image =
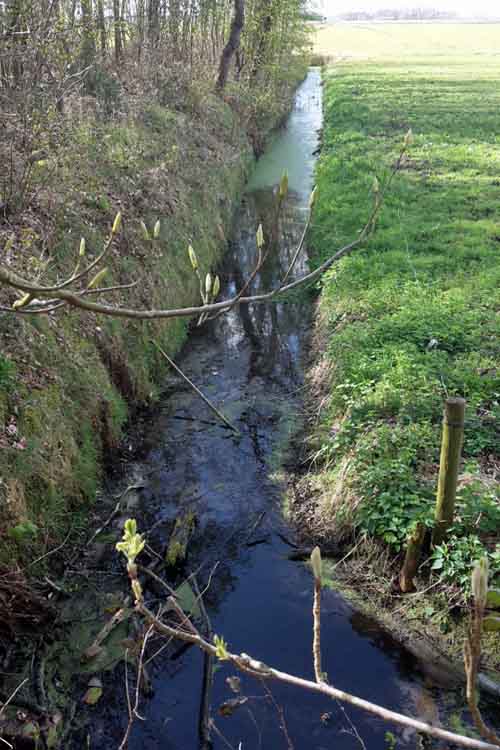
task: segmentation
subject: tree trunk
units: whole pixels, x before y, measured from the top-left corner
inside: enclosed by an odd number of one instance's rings
[[[216,90],[219,94],[224,90],[227,80],[230,64],[234,54],[239,49],[241,33],[244,25],[244,0],[234,0],[234,13],[231,25],[229,39],[223,50],[219,65],[219,71],[216,86]]]
[[[115,56],[116,62],[120,61],[122,57],[122,32],[121,27],[120,4],[120,0],[113,0],[114,29],[114,36]]]
[[[82,67],[85,69],[93,67],[95,63],[96,53],[93,19],[93,5],[92,0],[81,0],[82,26],[82,40],[81,57]],[[93,93],[95,89],[95,71],[88,71],[85,80],[85,86],[88,93]]]
[[[251,77],[256,79],[262,66],[265,61],[271,32],[273,24],[271,2],[271,0],[263,0],[262,5],[262,19],[260,23],[259,37],[256,48]]]
[[[107,41],[104,10],[103,0],[97,0],[97,13],[98,25],[100,41],[101,52],[103,59],[106,57],[107,45]]]
[[[160,4],[159,0],[150,0],[149,4],[148,23],[148,31],[149,39],[152,45],[153,46],[157,46],[159,39],[159,27],[160,23],[159,16]]]

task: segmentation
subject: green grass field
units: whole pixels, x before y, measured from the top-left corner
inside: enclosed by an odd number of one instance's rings
[[[387,543],[397,554],[417,519],[431,525],[439,459],[441,416],[445,397],[459,394],[467,399],[467,423],[457,519],[447,543],[433,552],[432,569],[445,580],[467,587],[471,563],[487,549],[494,573],[500,574],[500,505],[498,491],[500,459],[500,85],[500,55],[488,54],[495,42],[500,51],[500,26],[386,25],[372,28],[352,25],[319,31],[318,46],[332,45],[341,61],[326,71],[324,141],[317,172],[318,198],[313,231],[314,261],[319,262],[358,233],[370,211],[374,174],[382,181],[397,157],[407,129],[413,128],[414,142],[388,198],[375,236],[366,247],[332,269],[323,283],[320,316],[326,347],[322,372],[327,371],[328,406],[322,410],[316,445],[323,491],[318,513],[333,535],[359,529]],[[480,44],[483,52],[472,55]]]

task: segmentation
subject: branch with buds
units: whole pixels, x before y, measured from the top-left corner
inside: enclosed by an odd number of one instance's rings
[[[258,295],[245,296],[253,280],[264,264],[270,250],[263,252],[265,241],[262,226],[258,228],[256,235],[258,258],[255,267],[241,289],[232,297],[222,301],[216,301],[220,291],[220,278],[209,273],[202,277],[196,253],[192,245],[188,246],[188,256],[199,281],[202,305],[175,309],[148,309],[138,310],[107,303],[101,300],[93,301],[90,297],[104,298],[112,292],[128,289],[138,284],[138,280],[128,284],[105,287],[101,286],[107,271],[104,263],[120,230],[121,214],[117,214],[110,235],[101,252],[92,262],[82,267],[86,253],[85,240],[81,241],[78,256],[73,273],[59,284],[46,285],[24,278],[0,264],[0,284],[11,289],[21,295],[10,307],[0,306],[0,312],[20,315],[46,314],[55,312],[67,307],[73,307],[91,313],[138,320],[166,319],[184,317],[198,317],[199,325],[209,318],[227,312],[236,306],[269,302],[281,295],[317,280],[335,263],[361,246],[373,233],[386,195],[395,176],[399,171],[412,139],[411,130],[405,137],[401,152],[382,187],[376,177],[373,186],[373,206],[367,221],[356,239],[340,248],[315,270],[305,274],[293,281],[289,280],[305,241],[309,229],[316,196],[316,187],[310,196],[308,216],[298,245],[283,277],[273,289]],[[161,226],[157,220],[152,235],[142,221],[141,228],[145,240],[153,242],[159,238]],[[287,194],[288,188],[288,179],[285,173],[280,183],[278,194],[278,213]],[[98,269],[97,273],[88,281],[90,274]]]
[[[136,558],[145,545],[144,537],[137,532],[137,526],[135,520],[128,520],[125,525],[123,540],[116,545],[118,550],[126,556],[127,568],[135,601],[135,609],[159,634],[171,639],[177,639],[197,647],[212,657],[224,661],[228,661],[241,671],[257,678],[265,680],[274,680],[312,692],[321,694],[329,698],[352,705],[384,720],[471,750],[497,750],[498,746],[492,739],[488,742],[456,734],[438,727],[385,708],[334,687],[326,682],[321,669],[320,642],[319,634],[320,624],[319,595],[321,588],[321,556],[319,548],[314,549],[311,560],[315,582],[314,618],[313,635],[313,652],[316,681],[309,680],[279,670],[260,661],[245,653],[238,654],[232,653],[223,637],[214,634],[213,643],[203,637],[172,595],[167,599],[168,609],[174,610],[181,624],[174,626],[153,613],[146,605],[142,588],[137,576]]]
[[[475,724],[483,738],[494,745],[500,747],[500,739],[485,723],[479,709],[477,690],[477,678],[479,670],[481,654],[481,641],[483,621],[487,601],[488,589],[488,577],[489,569],[488,558],[485,556],[476,563],[472,573],[471,586],[473,598],[473,606],[467,635],[464,645],[464,660],[467,682],[466,692],[468,705]]]

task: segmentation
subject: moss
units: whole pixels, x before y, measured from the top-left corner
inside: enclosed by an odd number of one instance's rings
[[[125,122],[83,120],[67,136],[59,157],[57,180],[39,193],[40,214],[43,218],[43,252],[50,246],[50,273],[60,278],[72,271],[81,236],[85,236],[88,258],[95,257],[105,242],[116,211],[121,208],[124,226],[108,258],[110,284],[139,280],[137,287],[114,296],[112,302],[136,308],[180,307],[199,303],[199,287],[187,257],[188,242],[194,245],[203,273],[214,267],[220,258],[253,156],[249,142],[230,106],[209,94],[191,111],[178,112],[156,104]],[[37,543],[44,548],[55,546],[67,532],[69,519],[81,525],[100,481],[103,454],[118,445],[124,425],[136,408],[157,398],[167,366],[150,343],[155,338],[170,355],[177,353],[188,335],[189,319],[137,322],[67,312],[51,319],[0,319],[0,447],[0,486],[0,519],[3,530],[31,518],[42,530]],[[31,273],[29,257],[37,253],[40,232],[27,213],[14,228],[14,265],[20,272]],[[156,243],[145,242],[139,223],[142,219],[150,229],[159,218],[162,227]],[[5,534],[0,539],[0,560],[12,555],[12,543]],[[6,436],[6,428],[13,419],[17,430],[15,438]],[[21,237],[29,237],[30,247],[21,249]],[[34,543],[31,554],[43,553]]]

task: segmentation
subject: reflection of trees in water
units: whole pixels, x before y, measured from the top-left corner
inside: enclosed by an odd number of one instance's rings
[[[249,269],[256,267],[258,256],[255,235],[258,224],[262,224],[266,241],[264,251],[269,253],[264,265],[252,284],[252,293],[268,291],[276,287],[287,271],[300,238],[301,223],[299,214],[291,199],[286,200],[280,219],[276,223],[276,201],[272,189],[257,191],[248,196],[239,218],[239,232],[233,248],[229,273],[237,289],[241,289],[249,275]],[[304,317],[304,306],[296,301],[292,303],[274,302],[238,308],[239,321],[251,346],[249,365],[249,380],[256,376],[267,377],[285,372],[290,379],[296,376],[296,345],[292,345],[292,338],[296,338]]]

